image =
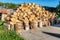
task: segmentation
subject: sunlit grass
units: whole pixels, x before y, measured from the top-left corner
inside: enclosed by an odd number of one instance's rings
[[[0,27],[0,40],[24,40],[24,38],[19,35],[17,35],[15,31],[7,30],[5,27],[1,26]]]

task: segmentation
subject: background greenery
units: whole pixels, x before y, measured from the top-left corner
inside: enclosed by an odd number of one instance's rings
[[[12,9],[18,6],[19,4],[7,3],[0,2],[0,6],[6,8],[8,8]]]

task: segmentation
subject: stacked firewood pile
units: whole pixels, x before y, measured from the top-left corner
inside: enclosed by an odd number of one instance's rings
[[[55,13],[51,13],[51,12],[44,10],[46,9],[34,3],[22,3],[24,4],[20,4],[16,11],[11,15],[10,14],[10,18],[9,15],[6,19],[9,23],[9,24],[13,25],[13,26],[11,26],[13,29],[14,27],[13,28],[14,25],[16,30],[18,31],[19,29],[19,31],[23,29],[29,30],[30,29],[35,29],[39,27],[48,26],[50,25],[50,20],[55,18],[56,13],[55,15]]]

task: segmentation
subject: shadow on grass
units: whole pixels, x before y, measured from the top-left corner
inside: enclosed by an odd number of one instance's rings
[[[60,34],[54,33],[46,32],[42,32],[51,36],[53,36],[59,38],[60,38]]]

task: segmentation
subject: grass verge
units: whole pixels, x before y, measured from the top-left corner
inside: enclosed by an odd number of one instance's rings
[[[5,27],[1,26],[0,27],[0,40],[26,40],[24,38],[16,34],[16,32],[14,31],[7,30]]]

